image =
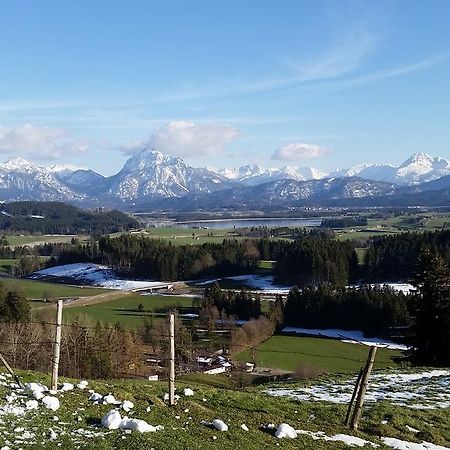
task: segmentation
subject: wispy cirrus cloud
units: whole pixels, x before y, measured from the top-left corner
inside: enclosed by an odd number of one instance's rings
[[[228,124],[216,123],[198,123],[190,121],[181,121],[179,120],[170,122],[154,129],[148,141],[136,141],[121,145],[120,150],[124,153],[131,154],[144,147],[150,147],[172,155],[187,157],[196,156],[212,156],[221,152],[225,147],[239,136],[237,129]]]
[[[87,141],[75,139],[69,136],[65,130],[60,128],[42,127],[36,126],[29,124],[19,126],[11,127],[0,126],[0,153],[8,153],[32,158],[38,160],[49,160],[58,158],[64,156],[82,153],[88,150],[89,144]]]
[[[328,152],[328,148],[314,144],[302,143],[290,143],[279,148],[274,152],[271,158],[272,160],[287,161],[297,161],[301,160],[317,158],[323,156]]]

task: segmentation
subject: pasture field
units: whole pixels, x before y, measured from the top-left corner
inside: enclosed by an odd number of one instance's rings
[[[386,230],[382,229],[378,230],[372,229],[365,229],[361,228],[361,231],[357,231],[348,229],[344,229],[336,234],[336,239],[341,241],[348,240],[365,240],[373,236],[377,236],[390,235],[398,234],[401,230]]]
[[[7,259],[0,259],[0,273],[11,273],[11,267],[13,266],[17,267],[19,263],[19,259],[16,259],[11,258]],[[45,256],[40,256],[38,257],[41,261],[45,261],[51,257]]]
[[[159,238],[167,240],[173,245],[199,245],[205,243],[222,243],[223,240],[228,238],[237,239],[241,239],[231,230],[217,230],[204,229],[182,228],[169,227],[167,228],[150,228],[146,229],[146,236],[154,238]]]
[[[244,239],[241,237],[237,236],[233,230],[228,230],[188,228],[166,227],[149,227],[143,231],[130,233],[133,235],[141,235],[145,237],[157,239],[162,239],[176,246],[187,245],[200,245],[204,243],[222,243],[224,239]],[[116,237],[124,233],[111,234],[111,237]]]
[[[81,241],[86,240],[88,236],[76,235],[4,235],[10,246],[16,246],[37,244],[52,243],[62,243],[71,242],[72,238],[77,238]]]
[[[45,282],[15,278],[6,278],[1,277],[0,282],[8,289],[12,288],[21,290],[27,298],[34,299],[42,299],[49,296],[57,298],[60,297],[80,297],[97,295],[108,291],[105,289],[86,287],[82,287]]]
[[[177,308],[180,313],[191,313],[196,311],[195,303],[195,299],[191,297],[151,295],[152,296],[134,295],[129,295],[109,301],[98,303],[92,305],[65,307],[63,311],[63,319],[65,323],[70,323],[78,317],[80,320],[92,323],[100,322],[104,324],[112,325],[118,322],[126,329],[135,329],[144,325],[144,319],[152,314],[159,315],[165,315],[171,308]],[[143,311],[138,311],[139,304],[143,304]]]
[[[341,342],[337,340],[308,337],[279,335],[275,335],[255,348],[255,361],[257,366],[293,371],[301,365],[309,365],[330,373],[341,373],[358,371],[365,362],[368,354],[368,347],[360,345]],[[398,365],[392,358],[401,358],[401,351],[378,349],[375,368],[394,367]],[[239,360],[245,362],[252,361],[252,350],[246,350],[235,357]]]

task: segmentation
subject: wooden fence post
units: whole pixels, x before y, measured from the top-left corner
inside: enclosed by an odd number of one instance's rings
[[[355,386],[352,395],[348,408],[347,413],[345,420],[345,425],[348,426],[350,425],[350,420],[352,413],[356,396],[360,388],[363,371],[362,367],[358,374]]]
[[[52,372],[51,385],[51,389],[55,391],[57,390],[58,380],[58,375],[60,355],[61,336],[62,318],[63,304],[63,300],[58,300],[57,305],[57,312],[55,333],[55,337],[53,349]]]
[[[169,406],[175,406],[175,385],[174,387],[175,381],[175,344],[174,321],[174,314],[169,314],[169,334],[170,344],[169,367]]]
[[[377,350],[377,346],[371,346],[366,364],[363,371],[360,388],[357,397],[354,411],[351,422],[351,428],[356,431],[358,427],[358,425],[362,412],[362,408],[364,403],[364,399],[368,384],[368,380],[375,360]]]
[[[10,367],[8,363],[1,353],[0,354],[0,360],[3,364],[7,370],[14,378],[19,387],[23,388],[23,384],[22,383],[11,367]]]

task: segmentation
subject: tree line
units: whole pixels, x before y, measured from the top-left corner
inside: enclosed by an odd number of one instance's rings
[[[1,204],[0,229],[7,233],[50,234],[94,234],[98,235],[128,230],[139,226],[139,222],[133,218],[117,210],[107,211],[95,210],[91,211],[85,210],[60,202],[39,202],[26,201]]]
[[[364,278],[368,281],[395,281],[412,279],[417,271],[417,262],[423,250],[429,250],[443,257],[447,262],[450,261],[450,230],[441,230],[432,232],[405,232],[394,235],[376,236],[370,239],[365,257],[364,266]]]
[[[307,287],[300,290],[296,288],[290,291],[284,308],[285,326],[312,328],[338,328],[348,330],[361,330],[368,336],[388,336],[392,327],[406,327],[411,325],[411,318],[408,306],[411,297],[386,286],[380,286],[372,287],[367,285],[355,288],[338,288],[322,284],[317,287]]]

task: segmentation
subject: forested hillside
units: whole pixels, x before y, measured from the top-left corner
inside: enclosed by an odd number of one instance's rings
[[[407,232],[395,235],[385,236],[379,236],[371,238],[365,258],[365,278],[369,281],[391,281],[406,280],[412,278],[417,270],[417,262],[422,250],[427,249],[439,254],[448,262],[450,259],[450,230],[444,230],[432,232]]]
[[[116,210],[106,212],[100,211],[88,211],[60,202],[15,202],[0,205],[0,229],[4,232],[10,233],[14,232],[52,234],[104,234],[127,230],[138,226],[139,224],[136,220],[125,214]]]

